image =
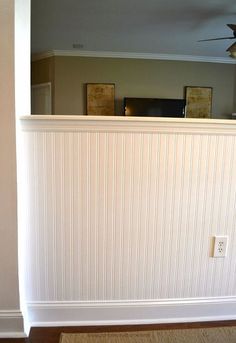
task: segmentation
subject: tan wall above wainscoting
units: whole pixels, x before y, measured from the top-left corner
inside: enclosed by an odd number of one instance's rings
[[[35,83],[52,81],[54,114],[66,115],[86,114],[86,83],[115,83],[115,110],[117,115],[123,115],[123,97],[130,97],[184,98],[184,86],[200,86],[213,87],[213,101],[212,112],[214,118],[230,118],[235,106],[235,101],[234,97],[235,89],[235,66],[231,64],[227,64],[200,62],[168,61],[119,58],[104,58],[86,57],[57,56],[33,62],[32,73],[32,82]]]
[[[40,59],[42,60],[33,61],[31,65],[31,81],[32,85],[38,84],[42,83],[53,82],[54,76],[54,57],[48,57],[50,58]]]
[[[54,87],[54,82],[55,72],[54,67],[55,61],[54,57],[48,57],[50,58],[45,58],[40,60],[32,61],[31,66],[31,84],[33,85],[37,85],[50,83],[51,85],[51,97],[52,95],[51,112],[53,114],[55,114],[54,109],[54,104],[56,96],[55,94]]]

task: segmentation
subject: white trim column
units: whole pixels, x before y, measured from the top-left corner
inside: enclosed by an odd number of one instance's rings
[[[30,328],[28,322],[27,310],[25,304],[25,270],[23,261],[25,252],[22,246],[22,242],[26,240],[25,233],[25,222],[23,214],[24,200],[24,190],[21,186],[22,184],[21,180],[24,172],[22,164],[22,154],[21,131],[19,127],[19,117],[23,115],[30,115],[31,111],[31,101],[30,97],[31,93],[30,78],[30,58],[31,54],[30,49],[30,21],[31,15],[30,8],[31,0],[15,0],[15,19],[14,34],[15,38],[14,42],[15,74],[15,106],[16,128],[16,134],[17,172],[17,179],[18,181],[17,186],[18,200],[17,204],[18,218],[18,255],[19,277],[20,306],[24,319],[24,329],[26,333],[29,333]]]
[[[28,114],[28,106],[30,93],[27,86],[29,73],[28,67],[27,56],[29,61],[30,56],[29,51],[29,39],[26,38],[30,31],[29,20],[29,6],[30,2],[27,0],[2,0],[0,3],[0,46],[1,50],[0,69],[0,112],[1,117],[0,136],[0,163],[1,167],[0,174],[0,232],[1,236],[0,247],[0,337],[24,337],[23,316],[20,308],[18,254],[17,194],[16,132],[16,115]],[[28,21],[24,20],[28,17]]]

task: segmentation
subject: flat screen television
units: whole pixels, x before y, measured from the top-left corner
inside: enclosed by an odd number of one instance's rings
[[[133,116],[166,117],[185,117],[185,109],[186,101],[183,99],[170,99],[148,98],[138,98],[124,97],[124,112],[126,116]]]

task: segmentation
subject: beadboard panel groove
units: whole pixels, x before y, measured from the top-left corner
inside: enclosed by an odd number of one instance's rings
[[[84,301],[127,301],[157,299],[207,298],[236,296],[236,275],[234,265],[236,254],[235,216],[236,212],[236,131],[230,134],[220,133],[192,132],[170,132],[116,131],[107,127],[106,132],[85,130],[53,130],[50,123],[48,130],[38,130],[31,121],[32,129],[23,129],[24,162],[27,176],[24,181],[26,203],[24,217],[27,223],[26,255],[25,259],[27,298],[28,303],[65,301],[69,302]],[[212,237],[217,234],[229,235],[229,248],[227,258],[212,258]]]

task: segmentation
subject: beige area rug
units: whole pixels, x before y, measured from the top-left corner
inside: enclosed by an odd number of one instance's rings
[[[131,332],[103,333],[61,334],[60,343],[236,343],[236,327],[221,327],[219,328],[188,329],[168,330],[147,331]]]

